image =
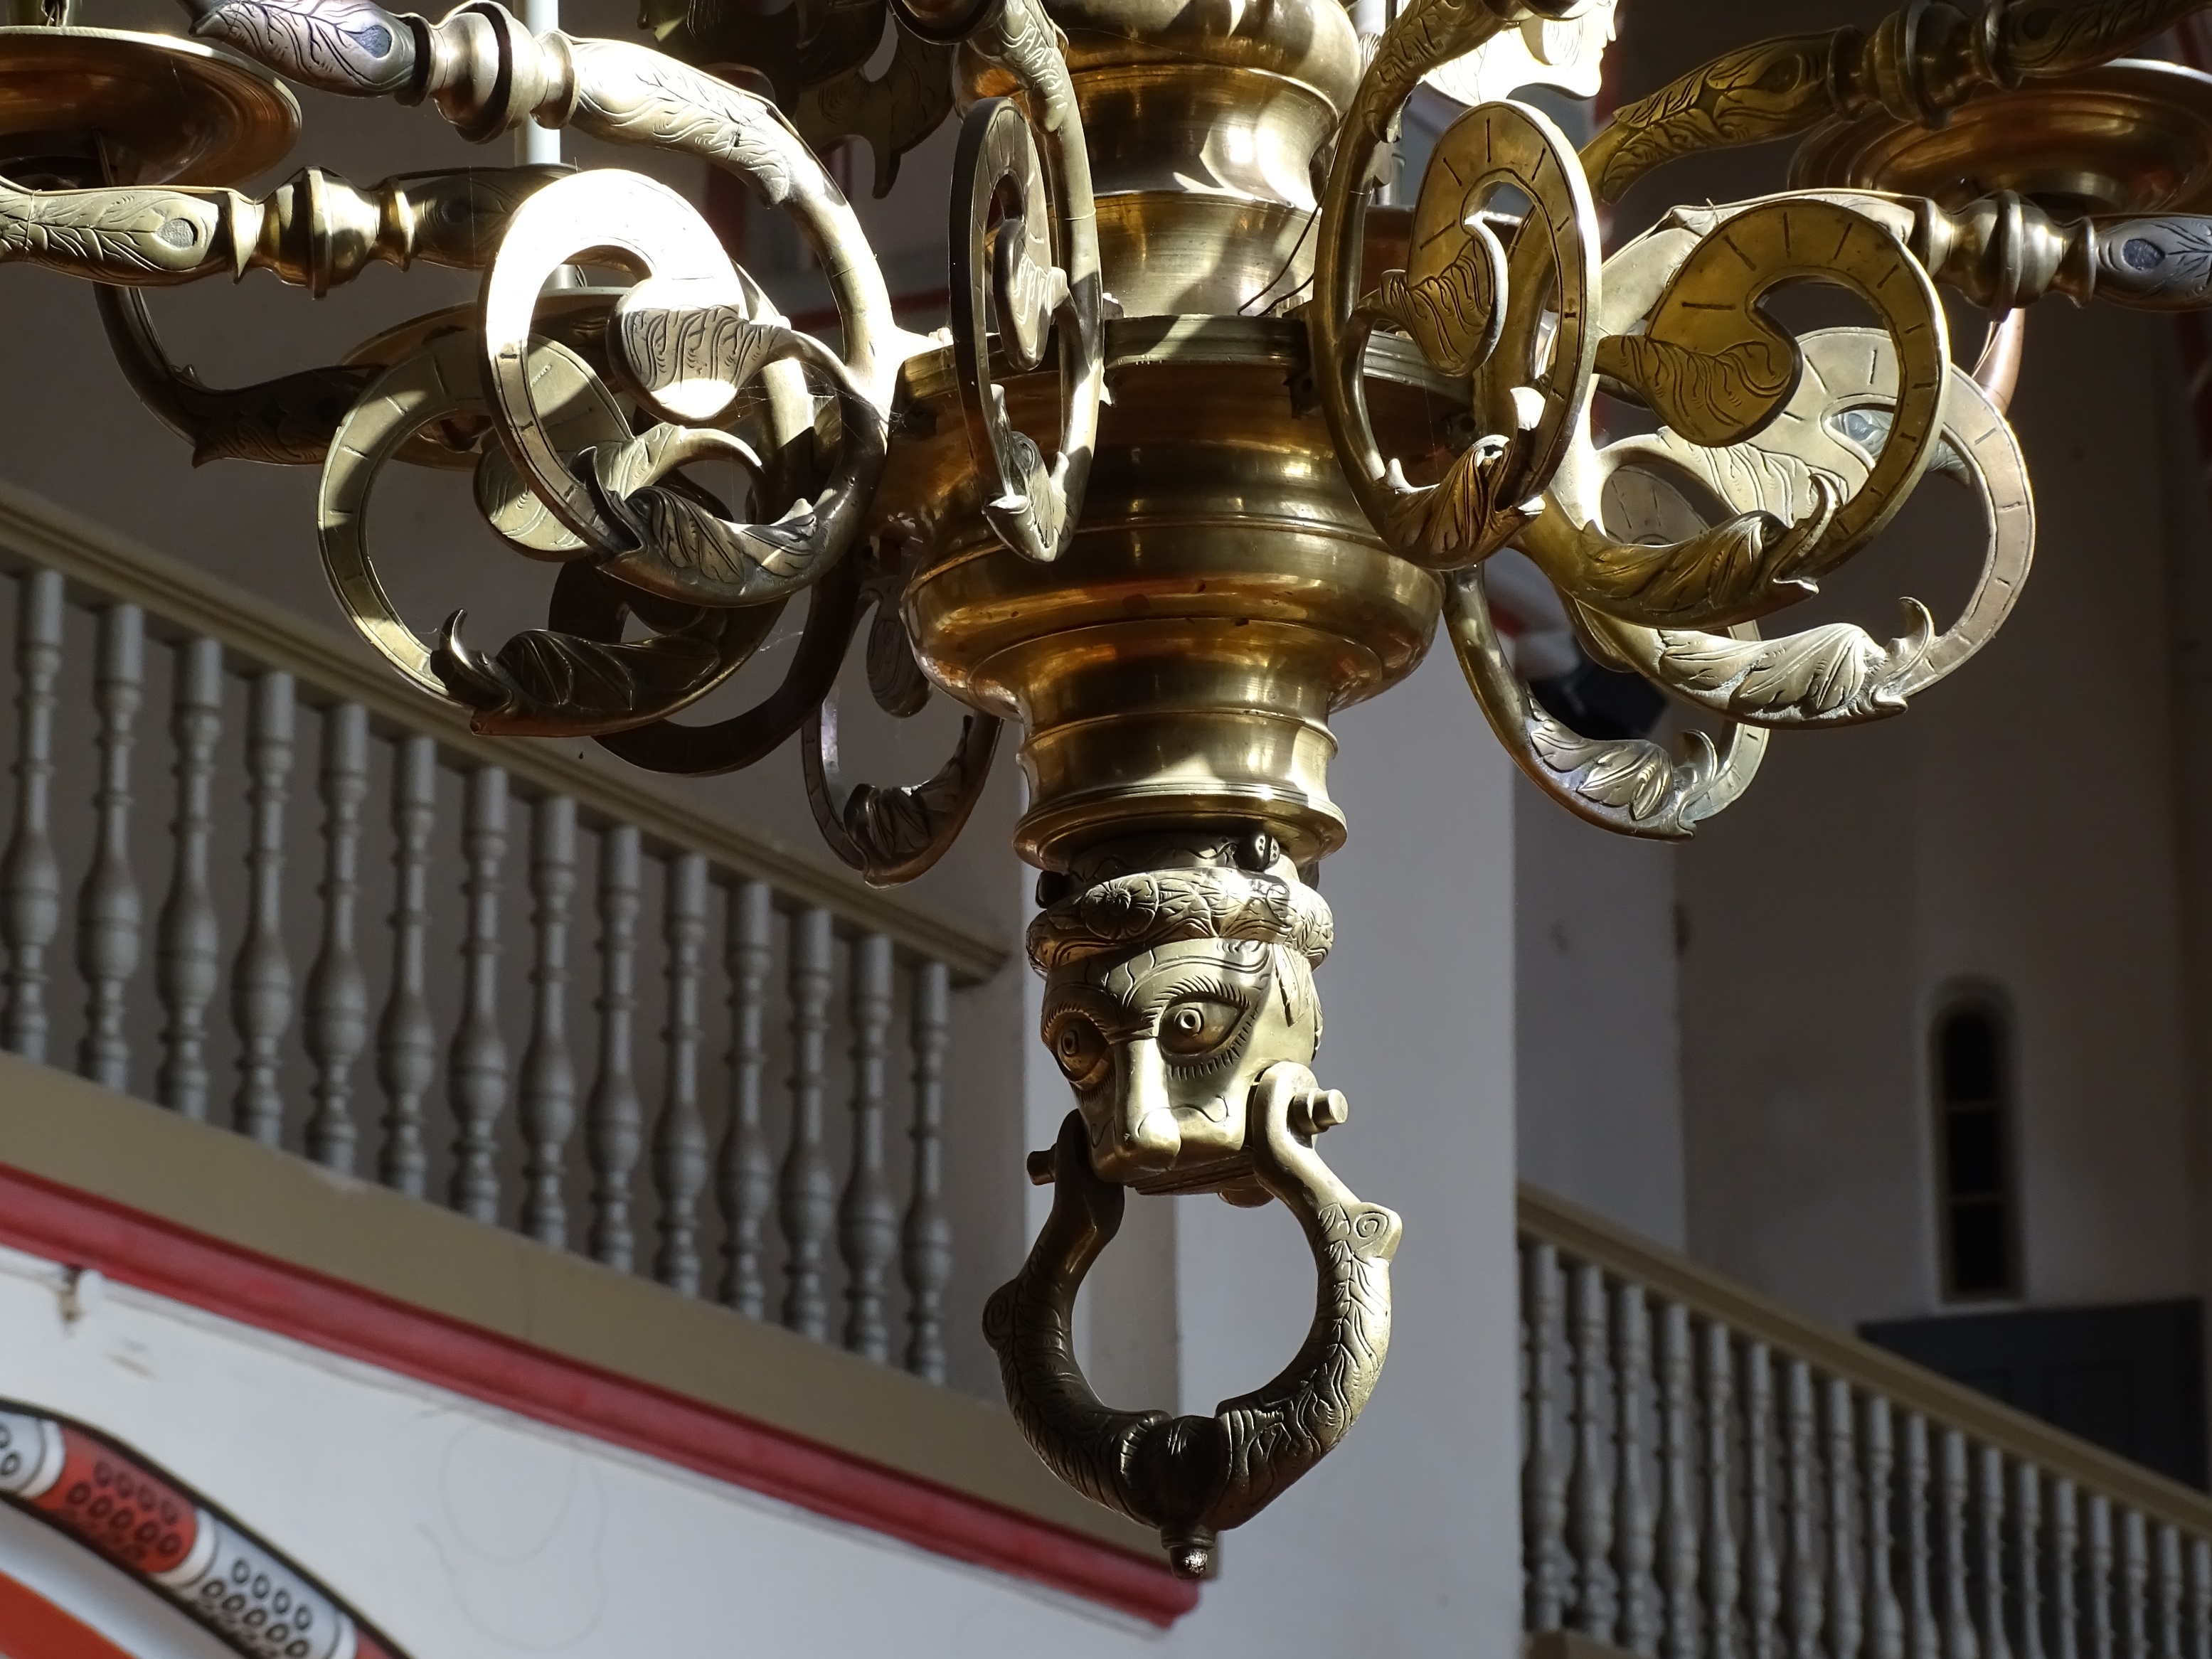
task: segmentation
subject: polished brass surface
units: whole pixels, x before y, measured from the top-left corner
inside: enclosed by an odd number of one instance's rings
[[[32,26],[0,28],[0,173],[16,182],[40,185],[116,182],[226,185],[248,179],[282,160],[298,137],[301,118],[296,99],[267,68],[231,52],[169,36],[88,27]]]
[[[1438,613],[1435,580],[1387,554],[1346,490],[1323,423],[1291,392],[1306,370],[1304,332],[1295,325],[1252,319],[1127,319],[1106,325],[1107,405],[1079,532],[1058,565],[1037,566],[994,544],[948,398],[942,355],[908,363],[906,430],[930,432],[901,444],[884,492],[922,526],[930,549],[908,581],[903,610],[917,653],[933,679],[970,706],[1024,722],[1030,805],[1016,843],[1031,861],[1058,868],[1084,843],[1152,827],[1263,823],[1307,863],[1341,844],[1344,818],[1326,790],[1329,714],[1392,685],[1421,659]],[[1441,445],[1440,384],[1399,352],[1379,352],[1404,378],[1372,380],[1372,398],[1410,449]],[[1009,404],[1018,418],[1048,419],[1052,380],[1034,376],[1011,382]]]
[[[2119,61],[2063,80],[1990,94],[1954,112],[1942,127],[1931,129],[1901,121],[1878,109],[1852,121],[1832,123],[1808,136],[1792,159],[1790,181],[1801,186],[1841,185],[1929,198],[1948,208],[2005,191],[2015,191],[2064,216],[2082,213],[2202,213],[2212,209],[2212,76],[2166,63]]]
[[[2118,58],[2195,9],[2196,0],[1911,0],[1874,27],[1753,43],[1627,106],[1577,155],[1552,119],[1498,93],[1533,83],[1589,96],[1613,25],[1611,0],[1412,0],[1368,40],[1335,0],[1208,8],[1172,0],[814,0],[772,14],[730,0],[647,0],[660,47],[534,32],[489,0],[428,22],[360,0],[185,0],[195,33],[321,91],[422,104],[478,142],[531,121],[723,168],[793,221],[829,283],[836,345],[792,324],[684,198],[628,169],[426,174],[358,191],[314,167],[258,199],[226,188],[289,94],[203,49],[52,27],[0,31],[0,139],[60,161],[0,171],[0,257],[99,281],[111,341],[135,389],[202,457],[319,465],[321,552],[348,617],[406,680],[492,732],[590,737],[644,767],[693,775],[748,767],[792,738],[824,843],[868,882],[908,880],[939,858],[978,804],[1006,723],[1018,722],[1030,800],[1014,842],[1042,872],[1030,954],[1045,981],[1042,1031],[1076,1107],[1030,1175],[1055,1187],[1051,1220],[986,1317],[1013,1412],[1042,1457],[1084,1492],[1158,1529],[1176,1571],[1206,1573],[1218,1543],[1338,1443],[1378,1381],[1399,1218],[1346,1191],[1315,1151],[1349,1109],[1311,1071],[1322,1020],[1313,975],[1334,934],[1314,870],[1352,827],[1328,787],[1334,713],[1404,678],[1443,628],[1483,715],[1525,775],[1569,811],[1625,835],[1679,839],[1742,794],[1774,733],[1893,718],[1983,648],[2015,604],[2033,559],[2033,494],[2004,409],[2026,362],[2021,308],[2051,295],[2151,310],[2211,307],[2212,80]],[[1280,1377],[1200,1419],[1103,1407],[1075,1363],[1072,1304],[1131,1189],[1288,1206],[1321,1274],[1313,1331]],[[264,269],[317,296],[377,262],[482,270],[479,303],[419,317],[323,368],[219,391],[170,361],[140,289]],[[466,471],[483,523],[550,577],[546,625],[479,650],[459,611],[436,627],[402,614],[377,575],[368,512],[381,471],[399,461]],[[949,329],[927,340],[896,326],[883,274],[819,150],[844,134],[868,139],[879,182],[956,107]],[[1980,509],[1981,569],[1957,617],[1905,599],[1897,635],[1772,622],[1872,543],[1931,475]],[[1492,606],[1486,562],[1510,547],[1540,570],[1590,662],[1642,676],[1717,727],[1680,739],[1585,734],[1544,706]],[[1681,156],[1808,134],[1784,191],[1678,208],[1606,255],[1598,206]],[[895,720],[945,693],[966,709],[959,740],[888,787],[843,776],[835,685],[864,622],[870,695]],[[805,625],[778,686],[737,714],[687,719],[804,596]],[[1382,207],[1407,103],[1423,86],[1464,99],[1403,207]],[[172,103],[94,82],[89,64],[156,64],[167,52],[195,64]],[[1771,301],[1796,286],[1838,289],[1869,320],[1798,331]],[[1612,438],[1592,422],[1597,391],[1646,410],[1652,430]],[[1951,339],[1944,289],[1994,313],[1979,346]],[[736,462],[744,482],[726,501],[684,471],[702,459]],[[584,258],[627,279],[597,292],[550,285]]]

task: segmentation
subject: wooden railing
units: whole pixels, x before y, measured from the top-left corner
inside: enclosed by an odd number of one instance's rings
[[[653,790],[626,788],[551,745],[490,740],[344,652],[313,624],[0,486],[0,587],[12,590],[15,798],[0,872],[0,1046],[456,1210],[941,1381],[952,1228],[942,1197],[942,1070],[951,989],[994,973],[1005,955],[997,941]],[[527,890],[527,946],[508,949]]]
[[[1690,1659],[2201,1659],[2212,1653],[2212,1499],[1758,1296],[1560,1200],[1524,1186],[1519,1208],[1522,1268],[1524,1624],[1531,1633],[1568,1629],[1639,1654]]]

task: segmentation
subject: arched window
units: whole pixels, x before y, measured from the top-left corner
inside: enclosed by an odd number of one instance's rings
[[[2019,1255],[2014,1176],[2009,1024],[1996,1006],[1978,1000],[1949,1007],[1936,1023],[1933,1058],[1942,1231],[1944,1293],[1950,1299],[2002,1298],[2020,1294]]]

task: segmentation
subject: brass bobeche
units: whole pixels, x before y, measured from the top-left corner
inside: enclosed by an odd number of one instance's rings
[[[321,553],[346,615],[402,676],[495,732],[588,736],[644,767],[694,775],[750,766],[793,737],[825,842],[871,882],[926,871],[968,820],[1009,722],[1030,788],[1016,846],[1042,872],[1029,951],[1075,1110],[1029,1173],[1054,1188],[1051,1220],[985,1317],[1015,1415],[1042,1457],[1084,1492],[1158,1529],[1175,1571],[1209,1572],[1218,1544],[1342,1440],[1381,1375],[1400,1218],[1349,1193],[1317,1152],[1352,1106],[1313,1071],[1323,1021],[1315,975],[1334,937],[1316,872],[1349,827],[1328,787],[1334,714],[1406,677],[1443,631],[1492,730],[1531,780],[1567,810],[1623,834],[1684,837],[1748,786],[1772,732],[1890,719],[1972,658],[2005,620],[2033,561],[2033,493],[2005,412],[2023,357],[2021,309],[2049,295],[2158,310],[2212,303],[2211,81],[2120,57],[2194,11],[2199,0],[1911,0],[1875,28],[1777,39],[1727,54],[1624,108],[1581,152],[1535,107],[1491,94],[1540,82],[1587,96],[1611,27],[1612,0],[1412,0],[1369,42],[1335,0],[1206,9],[1171,0],[844,0],[781,10],[646,0],[653,46],[534,33],[489,0],[428,21],[362,0],[186,0],[195,42],[99,33],[41,10],[1,37],[0,255],[100,282],[107,331],[131,383],[198,457],[319,465]],[[1288,1206],[1304,1226],[1320,1279],[1314,1328],[1281,1376],[1200,1418],[1106,1407],[1082,1378],[1070,1310],[1132,1190]],[[258,199],[233,191],[296,119],[276,74],[327,92],[425,105],[477,141],[532,121],[723,167],[794,220],[827,277],[840,322],[836,347],[790,323],[683,198],[629,171],[495,168],[402,178],[360,191],[312,167]],[[211,389],[168,361],[140,289],[264,270],[318,296],[374,262],[481,269],[482,295],[264,386]],[[395,461],[468,471],[484,523],[552,574],[546,626],[480,649],[458,612],[426,631],[382,587],[366,511],[381,471]],[[1759,627],[1864,549],[1930,475],[1969,491],[1986,525],[1975,590],[1946,626],[1911,599],[1893,639],[1839,623],[1768,638]],[[1681,745],[1579,732],[1552,714],[1517,668],[1485,591],[1485,562],[1510,547],[1535,563],[1593,661],[1643,675],[1712,725]],[[898,326],[879,267],[817,151],[848,136],[872,145],[878,182],[957,108],[949,329],[925,337]],[[894,718],[944,692],[969,711],[958,745],[923,782],[881,787],[840,775],[835,680],[869,618],[868,684]],[[1744,202],[1677,207],[1607,253],[1597,209],[1683,155],[1800,137],[1787,188]],[[1404,206],[1371,210],[1408,100],[1425,82],[1470,94]],[[805,599],[801,644],[771,696],[723,720],[684,718],[751,659],[786,605]],[[1875,325],[1790,333],[1764,301],[1807,283],[1856,295]],[[1994,313],[1984,348],[1955,362],[1944,288]],[[1597,388],[1650,410],[1656,430],[1608,441],[1591,417]],[[681,472],[714,458],[749,470],[750,499],[722,501]],[[550,284],[586,257],[629,276],[617,289]]]

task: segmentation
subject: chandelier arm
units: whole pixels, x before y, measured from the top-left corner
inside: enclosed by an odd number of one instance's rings
[[[1576,619],[1617,659],[1682,700],[1716,714],[1769,728],[1793,728],[1860,724],[1905,712],[1908,699],[1954,672],[1995,635],[2023,589],[2033,559],[2036,519],[2025,458],[2002,413],[1972,375],[1954,366],[1946,400],[1939,471],[1973,494],[1988,527],[1977,582],[1959,618],[1939,635],[1919,601],[1903,599],[1906,632],[1884,646],[1853,623],[1829,624],[1777,639],[1744,641],[1693,630],[1638,627],[1583,605]],[[1846,362],[1864,362],[1879,336],[1853,329],[1827,331],[1808,340],[1808,356],[1845,389],[1794,427],[1828,434],[1825,460],[1838,459],[1848,441],[1836,428],[1856,416],[1858,436],[1878,445],[1891,404],[1850,385]],[[1707,467],[1695,474],[1696,483],[1739,506],[1760,478],[1782,475],[1782,455],[1773,469]],[[1613,466],[1640,464],[1679,470],[1682,450],[1649,438],[1609,446],[1601,458]]]
[[[1507,656],[1491,616],[1480,567],[1452,574],[1444,583],[1444,623],[1463,671],[1492,732],[1518,766],[1544,793],[1588,822],[1613,831],[1646,839],[1681,840],[1692,835],[1698,823],[1730,805],[1749,784],[1765,753],[1768,733],[1755,726],[1732,721],[1721,750],[1703,732],[1688,733],[1689,754],[1679,763],[1661,745],[1640,738],[1602,740],[1583,738],[1540,707]]]
[[[839,769],[837,700],[833,690],[807,716],[800,750],[806,795],[816,822],[830,849],[872,885],[892,885],[912,880],[931,868],[950,848],[973,811],[989,774],[1003,723],[994,715],[967,714],[955,752],[935,774],[921,784],[883,788],[864,782],[847,791]]]
[[[1056,29],[1037,0],[996,0],[966,37],[970,48],[1013,76],[1022,99],[980,101],[963,123],[951,202],[952,325],[957,374],[972,460],[986,483],[986,518],[1004,545],[1033,561],[1050,562],[1064,552],[1079,519],[1096,440],[1104,379],[1102,319],[1104,302],[1089,159],[1074,92]],[[1048,464],[1034,440],[1012,429],[991,369],[985,305],[987,282],[997,289],[1002,348],[1017,374],[1040,362],[1047,322],[1058,335],[1060,389],[1058,448]],[[998,233],[995,282],[985,268],[989,209],[1009,196],[1014,199]],[[1039,217],[1048,201],[1052,210],[1048,227]]]
[[[1618,111],[1610,125],[1583,147],[1583,158],[1600,200],[1616,203],[1635,182],[1662,165],[1691,155],[1749,146],[1801,134],[1832,118],[1850,118],[1878,106],[1898,120],[1932,128],[1969,99],[2019,86],[2023,81],[2072,76],[2124,55],[2201,9],[2206,0],[2099,0],[2067,5],[2054,0],[1987,0],[1972,13],[1937,0],[1910,0],[1868,32],[1848,27],[1828,33],[1778,37],[1723,54]]]
[[[173,434],[192,446],[195,465],[219,459],[241,459],[276,465],[321,465],[332,435],[375,372],[366,367],[326,366],[235,388],[210,388],[193,372],[170,361],[154,327],[144,295],[139,289],[100,284],[94,291],[105,332],[119,368],[143,404]]]
[[[1074,1354],[1073,1307],[1087,1272],[1120,1229],[1126,1191],[1093,1173],[1083,1115],[1071,1112],[1051,1152],[1032,1156],[1033,1176],[1054,1185],[1054,1206],[1019,1274],[989,1299],[984,1334],[998,1354],[1009,1405],[1034,1449],[1062,1479],[1100,1504],[1159,1530],[1172,1567],[1183,1577],[1208,1573],[1219,1532],[1253,1517],[1334,1449],[1364,1408],[1387,1357],[1390,1331],[1389,1266],[1403,1230],[1395,1212],[1358,1200],[1322,1162],[1312,1143],[1341,1113],[1341,1097],[1331,1101],[1303,1064],[1278,1062],[1254,1086],[1242,1173],[1290,1209],[1305,1234],[1318,1271],[1315,1316],[1303,1346],[1280,1375],[1257,1391],[1222,1402],[1210,1418],[1109,1408],[1097,1398]]]
[[[1322,412],[1347,481],[1370,522],[1382,528],[1402,510],[1368,417],[1361,372],[1370,322],[1356,316],[1369,192],[1379,182],[1402,107],[1430,70],[1473,52],[1526,13],[1514,0],[1414,0],[1382,36],[1350,104],[1340,122],[1319,205],[1313,297],[1305,307],[1313,374]],[[1456,493],[1479,501],[1486,495],[1486,462],[1469,461]],[[1565,7],[1533,7],[1547,15]]]
[[[418,262],[474,270],[488,263],[510,216],[525,198],[567,171],[552,166],[467,169],[392,177],[364,191],[319,168],[308,167],[258,200],[222,187],[130,186],[51,191],[21,190],[0,180],[0,263],[27,263],[106,283],[134,287],[176,286],[223,273],[237,278],[252,270],[267,270],[288,284],[307,288],[318,298],[378,262],[405,269]]]
[[[718,775],[743,769],[766,757],[802,727],[811,714],[830,693],[866,606],[859,561],[848,559],[831,569],[810,592],[810,611],[795,653],[775,691],[755,707],[720,721],[690,726],[672,720],[598,738],[601,745],[625,762],[659,773],[692,776]]]
[[[653,32],[659,49],[691,64],[740,65],[768,81],[780,106],[793,107],[811,88],[861,70],[879,44],[886,19],[884,0],[823,0],[823,3],[798,3],[766,14],[747,5],[726,3],[689,4],[686,0],[647,0],[641,9],[641,21]]]

